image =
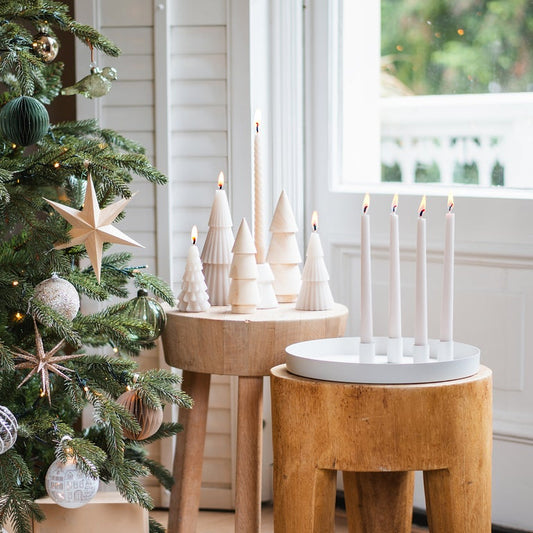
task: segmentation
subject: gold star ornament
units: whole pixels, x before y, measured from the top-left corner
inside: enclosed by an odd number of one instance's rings
[[[144,247],[118,229],[111,225],[114,220],[124,209],[131,199],[122,199],[104,208],[100,209],[90,173],[87,180],[87,186],[83,210],[79,210],[45,199],[48,203],[72,225],[70,232],[71,240],[66,243],[54,245],[54,249],[62,249],[84,243],[98,282],[100,282],[102,253],[104,242]]]
[[[36,353],[32,354],[19,347],[15,347],[13,353],[14,357],[23,361],[15,365],[15,369],[26,368],[31,369],[24,379],[17,388],[19,388],[37,373],[41,373],[41,387],[43,394],[47,396],[51,404],[50,391],[50,381],[49,372],[52,372],[66,380],[71,380],[65,373],[71,370],[57,363],[81,357],[85,354],[62,355],[58,356],[54,355],[65,346],[65,341],[63,340],[47,352],[45,351],[42,338],[34,318]]]

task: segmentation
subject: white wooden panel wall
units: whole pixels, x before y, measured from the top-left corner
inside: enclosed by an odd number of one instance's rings
[[[170,161],[172,225],[172,274],[175,292],[179,290],[190,240],[190,232],[193,225],[197,225],[199,230],[199,247],[203,244],[208,228],[207,221],[217,185],[218,174],[222,170],[226,177],[225,189],[230,190],[233,176],[228,175],[228,134],[227,11],[226,0],[173,1],[169,15],[170,27],[170,126],[171,130]],[[232,432],[236,384],[228,377],[212,376],[202,477],[201,507],[229,509],[234,506],[234,437]]]
[[[153,24],[154,20],[152,3],[141,0],[118,0],[111,2],[99,2],[99,19],[101,23],[100,29],[122,49],[122,55],[118,58],[99,58],[99,66],[114,66],[118,72],[118,80],[114,82],[111,92],[105,97],[101,99],[100,120],[102,126],[117,130],[124,135],[141,143],[146,149],[147,156],[154,163],[154,47]],[[131,189],[138,192],[127,208],[127,217],[119,226],[146,248],[126,248],[133,253],[136,264],[146,264],[152,273],[156,273],[157,259],[155,212],[155,185],[148,183],[143,178],[135,178]]]

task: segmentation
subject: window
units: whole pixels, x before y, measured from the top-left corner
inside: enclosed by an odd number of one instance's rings
[[[439,184],[456,188],[473,186],[516,188],[533,188],[533,159],[530,155],[533,137],[533,4],[527,0],[467,0],[460,2],[449,0],[382,0],[381,5],[364,6],[352,0],[339,0],[337,7],[338,31],[330,31],[331,37],[339,39],[337,89],[340,96],[337,131],[342,140],[337,158],[339,163],[337,187],[344,189],[367,183]],[[371,161],[380,160],[379,169]]]

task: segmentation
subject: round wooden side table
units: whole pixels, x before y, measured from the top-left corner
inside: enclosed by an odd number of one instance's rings
[[[293,304],[281,304],[277,309],[260,310],[253,314],[232,314],[229,306],[216,306],[203,313],[167,312],[167,324],[162,336],[165,358],[169,365],[183,370],[182,388],[194,399],[192,410],[181,410],[179,419],[185,430],[177,435],[173,471],[175,482],[171,492],[168,533],[195,533],[199,506],[203,453],[206,430],[207,410],[211,374],[238,376],[237,450],[236,459],[236,509],[235,532],[259,533],[260,527],[262,436],[262,410],[263,376],[268,376],[271,368],[285,361],[285,347],[299,341],[340,336],[344,334],[348,312],[345,306],[338,304],[328,311],[296,311]]]
[[[284,364],[271,369],[274,460],[274,528],[277,533],[329,533],[334,531],[334,513],[337,471],[343,471],[344,487],[349,531],[355,533],[407,533],[411,531],[414,471],[423,471],[429,528],[432,533],[491,533],[492,370],[482,366],[477,374],[463,379],[432,383],[389,385],[344,383],[305,378],[290,374]]]

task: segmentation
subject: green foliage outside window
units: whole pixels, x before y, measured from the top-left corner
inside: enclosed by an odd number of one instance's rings
[[[398,79],[416,95],[481,93],[496,92],[523,92],[533,90],[533,1],[523,0],[382,0],[382,47],[381,51],[383,68]]]

